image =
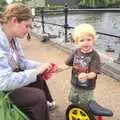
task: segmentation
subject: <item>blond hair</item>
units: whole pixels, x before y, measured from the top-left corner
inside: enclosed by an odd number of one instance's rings
[[[94,39],[93,39],[95,42],[96,38],[96,32],[93,26],[89,24],[83,23],[85,24],[79,24],[78,27],[77,25],[73,31],[72,36],[73,42],[77,44],[78,43],[79,43],[80,38],[84,35],[88,35],[86,34],[92,35]]]
[[[16,17],[17,21],[20,22],[24,20],[28,20],[33,18],[33,16],[30,8],[25,5],[21,3],[14,3],[16,4],[12,4],[8,5],[4,12],[1,14],[0,15],[0,23],[7,23],[12,17]]]

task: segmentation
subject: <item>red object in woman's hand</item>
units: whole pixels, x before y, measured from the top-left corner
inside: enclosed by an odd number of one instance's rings
[[[50,69],[46,69],[40,76],[40,79],[45,80],[47,80],[51,78],[53,73],[56,71],[56,64],[52,63],[51,64],[51,68]]]

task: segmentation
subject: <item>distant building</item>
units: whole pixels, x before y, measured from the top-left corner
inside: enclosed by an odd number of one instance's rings
[[[69,4],[67,5],[72,8],[73,7],[77,5],[77,1],[79,0],[47,0],[47,4],[57,4],[55,5],[59,4],[62,5],[60,4],[64,5],[65,3]]]
[[[65,2],[65,0],[48,0],[47,2],[50,4],[64,4]]]

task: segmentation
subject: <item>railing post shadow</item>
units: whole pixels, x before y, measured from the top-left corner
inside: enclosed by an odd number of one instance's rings
[[[42,32],[45,33],[45,26],[44,23],[45,25],[44,18],[44,8],[41,8],[41,18],[42,28]]]
[[[120,64],[120,54],[119,52],[118,58],[115,60],[114,61],[115,63]]]
[[[119,51],[118,58],[112,61],[115,63],[120,64],[120,38],[117,42],[116,40],[116,44],[118,44]]]
[[[48,41],[49,40],[49,36],[48,35],[45,31],[45,26],[44,15],[45,11],[44,13],[44,8],[41,8],[41,20],[42,28],[41,41],[44,42]]]
[[[64,8],[65,20],[64,28],[65,30],[65,42],[69,42],[68,39],[67,32],[68,34],[67,28],[68,30],[68,6],[66,2]]]

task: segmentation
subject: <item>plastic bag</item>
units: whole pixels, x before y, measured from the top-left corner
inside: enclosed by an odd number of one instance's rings
[[[47,68],[40,76],[40,79],[45,80],[47,80],[51,78],[53,73],[54,73],[56,69],[56,65],[52,63],[51,62],[52,67],[48,70]]]
[[[0,92],[0,120],[29,120],[27,116],[18,109],[14,104],[10,103],[9,98],[8,97],[9,93],[6,93],[6,94],[2,92]]]

